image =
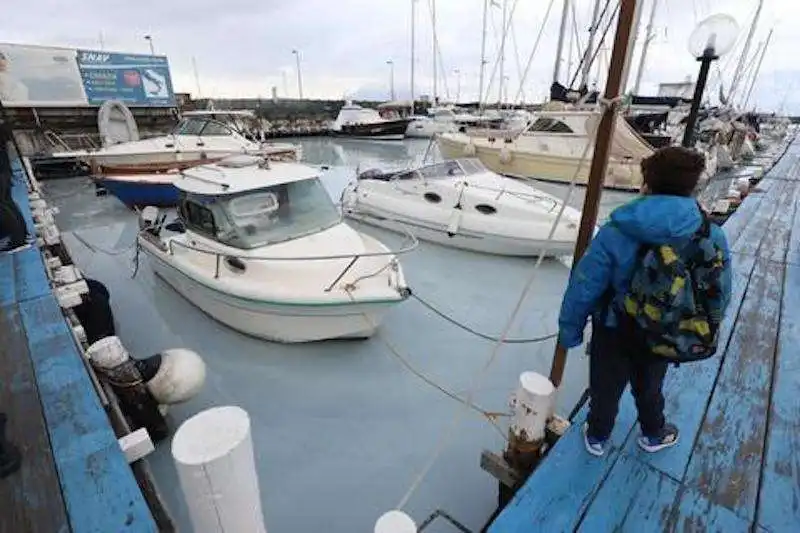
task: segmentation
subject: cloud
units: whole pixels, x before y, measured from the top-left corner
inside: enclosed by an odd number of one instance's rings
[[[86,0],[71,4],[68,10],[55,0],[32,0],[4,5],[3,39],[12,42],[98,48],[101,34],[106,49],[136,52],[149,50],[143,35],[150,34],[157,52],[168,55],[177,90],[198,93],[191,61],[195,57],[203,96],[251,97],[269,95],[273,86],[293,97],[298,93],[293,48],[300,51],[304,96],[341,98],[345,94],[369,94],[379,98],[389,97],[389,75],[386,60],[394,60],[396,93],[407,96],[410,85],[411,25],[411,0],[263,0],[257,3],[250,0],[138,0]],[[656,31],[642,78],[642,93],[654,93],[659,82],[677,81],[696,76],[697,64],[687,51],[686,42],[696,21],[714,12],[728,12],[740,22],[743,41],[758,0],[661,0],[655,22]],[[513,33],[506,41],[505,91],[511,99],[522,85],[527,100],[541,99],[546,95],[553,71],[561,3],[556,0],[546,20],[547,1],[507,0],[507,12],[514,11]],[[436,0],[437,32],[440,54],[438,86],[440,96],[455,96],[460,71],[462,99],[471,100],[478,98],[482,32],[483,0]],[[780,53],[800,47],[800,37],[786,21],[800,20],[800,2],[775,0],[763,10],[751,53],[774,25],[774,35],[750,101],[764,108],[777,107],[785,100],[786,108],[800,112],[800,98],[791,90],[800,73],[792,54]],[[416,92],[431,94],[433,86],[433,47],[430,0],[416,0]],[[503,10],[495,6],[489,10],[484,91],[490,86],[490,100],[498,100],[500,74],[497,61]],[[569,33],[584,45],[594,0],[575,0],[575,28],[570,19]],[[642,28],[632,63],[632,81],[635,74],[651,0],[643,0]],[[718,63],[724,79],[729,81],[742,47]],[[523,85],[519,82],[541,27],[544,32]],[[572,61],[564,57],[562,71],[577,65],[578,48],[576,44]],[[601,61],[599,78],[602,84],[604,65]],[[606,44],[611,47],[613,26]],[[43,18],[42,13],[58,14]]]

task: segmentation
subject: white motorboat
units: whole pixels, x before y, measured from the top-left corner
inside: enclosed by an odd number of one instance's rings
[[[98,127],[104,147],[91,151],[69,152],[56,153],[54,157],[76,158],[84,161],[92,167],[96,175],[144,172],[148,173],[177,168],[187,168],[198,164],[209,163],[234,154],[249,154],[263,156],[278,160],[298,161],[301,157],[301,146],[287,143],[259,143],[249,140],[231,123],[222,122],[223,116],[239,116],[228,112],[204,112],[184,117],[168,135],[140,140],[137,126],[129,109],[120,102],[109,101],[100,109],[98,117]]]
[[[561,201],[526,184],[491,172],[476,158],[462,158],[391,174],[369,171],[360,174],[343,192],[342,205],[345,216],[394,231],[409,230],[418,238],[444,245],[492,254],[518,256],[559,256],[571,253],[574,248],[580,220],[580,212],[566,206],[560,220]],[[555,224],[555,230],[549,242],[548,237]]]
[[[412,248],[415,243],[400,252],[393,252],[377,240],[346,225],[318,177],[318,169],[295,163],[270,162],[264,158],[237,155],[212,164],[188,168],[175,183],[180,195],[178,222],[164,226],[164,216],[154,216],[155,206],[144,210],[138,242],[152,263],[155,273],[196,306],[220,322],[249,335],[279,342],[293,343],[344,338],[366,338],[373,334],[386,311],[410,295],[397,255]]]

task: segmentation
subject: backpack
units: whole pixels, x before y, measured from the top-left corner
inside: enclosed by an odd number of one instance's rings
[[[646,244],[641,247],[627,292],[617,296],[615,307],[619,317],[635,326],[654,355],[679,363],[703,360],[715,355],[722,314],[719,302],[722,293],[721,278],[724,267],[724,254],[722,249],[712,241],[710,222],[701,207],[702,224],[687,243],[677,246],[669,244],[652,245]]]

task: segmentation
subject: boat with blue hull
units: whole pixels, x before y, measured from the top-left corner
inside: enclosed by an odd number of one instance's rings
[[[171,207],[177,205],[178,199],[178,190],[174,185],[175,180],[181,176],[177,171],[173,173],[120,175],[99,177],[95,178],[95,182],[104,188],[128,207],[146,206]]]

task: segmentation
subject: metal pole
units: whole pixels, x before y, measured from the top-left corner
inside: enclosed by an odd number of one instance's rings
[[[202,98],[202,94],[199,76],[195,56],[192,56],[192,66],[198,93],[198,98]]]
[[[411,0],[411,44],[410,87],[411,115],[415,114],[415,35],[416,13],[416,4],[417,0]]]
[[[298,86],[299,99],[302,100],[303,98],[302,75],[301,76],[300,58],[299,51],[295,49],[291,52],[295,55],[296,59],[297,78]]]
[[[151,55],[155,55],[154,49],[153,40],[151,35],[146,35],[145,34],[144,39],[148,41],[149,45],[150,53]]]
[[[556,83],[559,81],[562,55],[567,21],[569,10],[569,0],[564,0],[557,47],[553,76],[553,82]]]
[[[598,127],[595,147],[587,185],[579,232],[575,248],[573,265],[577,265],[589,244],[596,225],[599,201],[609,157],[609,153],[613,136],[616,115],[615,106],[606,106]],[[606,101],[613,101],[620,96],[623,80],[624,69],[630,43],[636,8],[636,0],[621,0],[621,5],[616,34],[604,97]],[[561,383],[566,362],[567,351],[559,344],[556,348],[550,372],[550,380],[557,388]]]
[[[386,62],[390,68],[390,100],[393,101],[395,100],[395,96],[394,75],[394,65],[393,60],[389,60]]]
[[[432,50],[433,58],[433,106],[437,105],[438,101],[437,94],[437,44],[436,19],[436,0],[431,0],[430,6],[431,10],[433,40],[432,38],[433,46],[433,52]]]
[[[658,4],[658,0],[653,0],[646,31],[645,41],[644,41],[641,54],[636,78],[633,90],[633,94],[639,94],[640,86],[646,63],[647,56],[650,43],[653,38],[652,31]]]
[[[501,38],[499,61],[499,75],[500,77],[498,95],[498,107],[503,103],[503,89],[505,78],[504,70],[505,66],[505,51],[506,35],[507,13],[507,0],[503,0],[502,7],[502,26],[503,31]]]
[[[701,62],[701,66],[693,97],[692,103],[685,128],[682,146],[687,147],[694,147],[695,127],[700,106],[707,81],[711,63],[717,58],[714,49],[709,47],[698,60]]]
[[[487,24],[488,8],[490,0],[484,0],[483,19],[480,66],[479,83],[479,108],[483,109],[483,97],[484,81],[486,60],[485,56],[486,40],[487,31],[486,30]]]
[[[457,85],[456,102],[457,104],[460,100],[461,88],[461,73],[459,69],[454,69],[454,73],[456,74],[457,78]]]
[[[601,0],[596,0],[594,5],[591,24],[589,31],[589,36],[586,51],[583,59],[582,70],[581,87],[588,87],[591,68],[591,62],[589,58],[591,58],[593,53],[595,38],[599,25],[598,17],[599,17]]]
[[[748,104],[759,73],[761,68],[762,63],[773,34],[774,29],[770,29],[768,36],[762,50],[761,55],[750,85],[743,103],[742,108],[745,109]]]

